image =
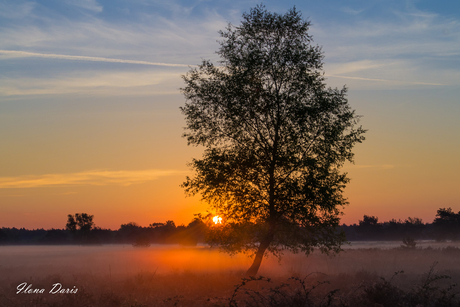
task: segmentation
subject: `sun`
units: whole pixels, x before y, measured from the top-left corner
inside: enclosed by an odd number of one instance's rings
[[[221,217],[217,215],[213,217],[213,222],[216,224],[221,224],[222,222],[222,217]]]

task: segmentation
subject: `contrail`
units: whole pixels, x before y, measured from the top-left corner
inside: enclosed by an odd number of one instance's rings
[[[345,76],[329,74],[325,74],[326,77],[332,77],[348,79],[352,79],[368,81],[387,82],[397,83],[406,84],[426,85],[441,86],[445,85],[444,84],[432,83],[416,82],[406,81],[395,80],[381,79],[369,78],[357,77]]]
[[[106,62],[117,63],[133,64],[146,65],[158,66],[177,67],[188,67],[192,65],[180,64],[162,63],[143,61],[131,60],[127,60],[108,58],[100,57],[82,56],[78,56],[55,54],[49,54],[30,52],[10,50],[0,50],[0,54],[5,54],[17,56],[22,57],[35,57],[48,58],[81,61]]]
[[[185,67],[196,66],[194,65],[165,63],[163,63],[133,60],[128,60],[109,58],[99,57],[83,56],[79,56],[56,54],[48,54],[31,52],[11,50],[0,50],[0,54],[6,54],[21,57],[34,57],[49,58],[70,60],[79,61],[107,62],[116,63],[134,64],[143,65],[159,66],[174,67]],[[352,79],[368,81],[387,82],[407,84],[441,86],[445,84],[432,83],[418,82],[404,81],[383,79],[369,78],[335,75],[331,74],[331,75],[326,74],[325,76],[332,77],[348,79]]]

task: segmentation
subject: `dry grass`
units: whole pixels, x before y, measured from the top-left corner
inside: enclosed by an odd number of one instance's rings
[[[136,249],[126,246],[110,246],[88,247],[75,246],[53,247],[5,247],[0,247],[0,306],[161,306],[295,306],[366,306],[366,304],[380,302],[380,306],[397,306],[391,298],[398,301],[410,301],[405,306],[412,306],[410,300],[421,296],[421,289],[432,296],[433,301],[426,301],[429,306],[443,295],[441,291],[446,290],[446,299],[458,291],[455,287],[449,290],[449,286],[460,282],[460,249],[446,248],[405,250],[387,249],[349,249],[334,257],[330,257],[317,253],[308,256],[287,254],[280,263],[274,258],[265,259],[259,273],[272,279],[243,280],[245,270],[251,262],[245,256],[231,257],[210,249],[157,248]],[[26,282],[36,288],[49,290],[53,284],[59,282],[66,288],[78,287],[77,294],[16,294],[16,288],[21,282]],[[431,266],[437,262],[429,278],[428,274]],[[242,286],[235,293],[236,285]],[[405,272],[396,275],[399,270]],[[428,286],[422,286],[429,280]]]

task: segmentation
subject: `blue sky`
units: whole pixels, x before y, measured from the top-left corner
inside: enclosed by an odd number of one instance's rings
[[[70,92],[88,88],[118,86],[132,77],[130,73],[139,75],[145,82],[133,86],[150,85],[159,81],[154,75],[162,74],[161,80],[165,80],[165,75],[178,73],[173,67],[147,65],[153,63],[196,65],[203,58],[218,59],[214,52],[217,48],[218,30],[224,28],[228,22],[238,23],[242,13],[259,2],[235,1],[199,1],[182,3],[178,1],[88,1],[5,1],[0,4],[1,50],[3,85],[0,92],[7,95],[22,95]],[[323,46],[326,57],[326,74],[335,80],[339,75],[342,83],[359,84],[359,88],[416,88],[421,85],[440,86],[453,86],[458,79],[459,57],[459,3],[449,0],[435,6],[431,1],[316,1],[296,3],[292,1],[275,2],[265,2],[268,9],[282,13],[294,5],[312,22],[311,32],[317,43]],[[94,82],[103,76],[108,78],[106,82]],[[30,84],[24,87],[23,78],[28,78]],[[61,80],[53,86],[46,82]],[[66,84],[65,80],[72,81],[73,85]]]
[[[178,89],[184,84],[180,76],[203,59],[217,60],[218,30],[224,29],[228,22],[237,25],[243,13],[261,2],[257,1],[45,1],[18,1],[0,1],[0,172],[0,226],[13,227],[58,227],[68,213],[87,212],[101,216],[110,209],[115,213],[98,223],[102,226],[115,228],[122,222],[136,221],[142,224],[170,219],[186,222],[205,207],[196,199],[185,199],[179,186],[187,171],[186,162],[200,153],[200,149],[187,147],[185,140],[180,137],[184,123],[178,108],[185,102]],[[349,86],[349,103],[363,116],[362,125],[369,130],[366,141],[356,147],[356,165],[346,166],[352,181],[347,191],[351,205],[345,210],[344,222],[356,222],[364,214],[378,215],[383,221],[392,218],[405,218],[410,214],[431,222],[437,208],[452,206],[454,210],[460,210],[458,183],[460,145],[458,140],[460,107],[460,3],[456,1],[263,1],[268,10],[283,13],[295,5],[312,23],[310,30],[316,44],[321,45],[325,54],[324,67],[328,85],[335,87]]]

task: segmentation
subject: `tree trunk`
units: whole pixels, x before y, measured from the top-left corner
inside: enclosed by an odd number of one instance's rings
[[[266,250],[269,246],[273,238],[273,236],[269,236],[263,240],[260,244],[254,259],[253,263],[246,273],[247,276],[255,276],[257,273],[261,264],[264,254]]]

